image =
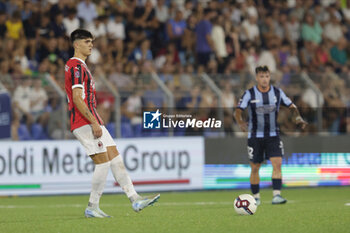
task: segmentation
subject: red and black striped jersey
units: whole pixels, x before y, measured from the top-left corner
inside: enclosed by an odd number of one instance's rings
[[[67,61],[65,68],[65,89],[67,94],[69,110],[70,112],[71,132],[75,129],[91,123],[81,114],[73,102],[73,88],[82,88],[82,97],[89,109],[92,114],[101,125],[102,121],[96,110],[96,95],[95,84],[91,73],[83,60],[79,58],[74,57]]]

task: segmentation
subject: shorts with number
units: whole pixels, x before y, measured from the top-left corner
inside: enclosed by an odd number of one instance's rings
[[[107,147],[112,146],[116,146],[116,145],[113,139],[105,127],[106,126],[101,126],[102,130],[102,135],[101,137],[96,139],[93,134],[92,127],[89,125],[85,125],[83,126],[78,128],[73,131],[73,133],[77,139],[78,139],[85,149],[86,152],[88,156],[92,155],[102,153],[107,151]]]
[[[283,143],[277,135],[276,137],[256,138],[249,138],[248,141],[248,155],[251,162],[256,163],[262,163],[263,161],[268,159],[272,157],[282,157],[284,153],[283,144]]]

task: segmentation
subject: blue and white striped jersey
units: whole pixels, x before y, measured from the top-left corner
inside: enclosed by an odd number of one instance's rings
[[[249,127],[248,138],[260,138],[278,136],[279,134],[279,127],[277,121],[278,113],[280,105],[289,107],[293,103],[280,88],[275,87],[271,85],[269,91],[264,93],[259,91],[256,86],[248,90],[246,90],[241,98],[237,107],[243,110],[248,107],[249,119]]]

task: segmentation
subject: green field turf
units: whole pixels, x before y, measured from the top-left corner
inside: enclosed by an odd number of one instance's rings
[[[197,192],[184,192],[162,193],[159,202],[139,213],[134,213],[125,195],[104,195],[101,200],[101,209],[114,217],[110,219],[86,219],[83,215],[88,196],[15,197],[11,198],[0,198],[0,233],[9,233],[34,232],[38,233],[63,232],[85,233],[89,232],[100,233],[116,232],[125,233],[130,232],[134,233],[175,232],[207,232],[211,233],[224,232],[236,232],[243,233],[247,232],[262,233],[286,232],[301,233],[321,232],[342,233],[350,232],[350,187],[328,188],[288,189],[283,190],[283,195],[290,201],[285,205],[271,205],[271,190],[262,190],[262,204],[258,208],[256,214],[252,216],[238,216],[234,211],[232,202],[235,196],[250,192],[246,190]]]

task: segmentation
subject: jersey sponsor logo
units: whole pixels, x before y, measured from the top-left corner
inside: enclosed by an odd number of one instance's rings
[[[98,141],[98,147],[101,148],[103,147],[103,145],[102,141]]]
[[[256,107],[256,113],[259,114],[268,114],[276,111],[276,105],[264,105],[262,106]]]
[[[254,99],[256,100],[251,100],[251,103],[259,103],[261,101],[258,99]]]

